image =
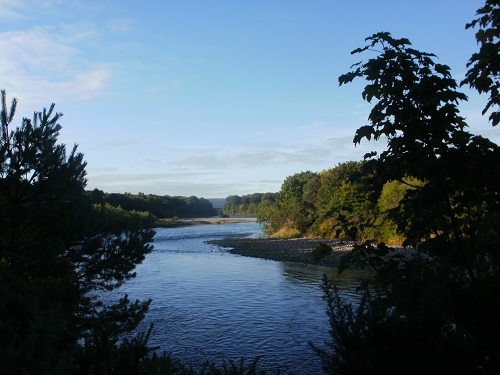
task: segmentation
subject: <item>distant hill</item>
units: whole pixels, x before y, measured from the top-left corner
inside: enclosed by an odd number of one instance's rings
[[[207,198],[207,199],[212,205],[216,210],[221,209],[223,208],[226,200],[226,198]]]

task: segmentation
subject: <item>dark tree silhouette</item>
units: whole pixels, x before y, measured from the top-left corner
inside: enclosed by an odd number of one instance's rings
[[[407,39],[395,39],[388,33],[378,33],[368,38],[366,46],[352,53],[376,53],[375,57],[354,65],[353,70],[339,78],[341,86],[361,76],[368,81],[362,95],[364,99],[373,104],[368,124],[358,129],[354,139],[355,144],[366,138],[387,138],[387,149],[377,159],[375,152],[365,156],[376,163],[379,177],[389,181],[408,183],[407,177],[416,178],[423,183],[406,190],[400,204],[389,210],[408,246],[414,247],[414,251],[404,256],[381,243],[376,246],[369,242],[359,244],[344,258],[340,271],[354,262],[373,269],[374,277],[360,285],[365,294],[358,310],[348,306],[325,281],[325,296],[328,302],[332,340],[325,349],[312,345],[322,360],[325,372],[340,374],[450,373],[495,374],[500,371],[500,298],[500,238],[498,230],[500,226],[500,148],[489,140],[465,131],[466,124],[458,111],[458,103],[467,98],[457,88],[447,66],[435,63],[434,55],[414,50]]]
[[[485,114],[492,108],[489,119],[495,127],[500,121],[500,111],[497,109],[500,104],[500,61],[498,57],[500,54],[500,1],[496,0],[487,0],[484,6],[477,11],[477,18],[470,23],[466,25],[466,28],[474,28],[478,25],[479,29],[475,34],[476,40],[480,47],[478,52],[472,55],[467,65],[469,69],[465,78],[462,83],[474,88],[480,93],[485,93],[490,95],[486,105],[482,113]]]
[[[23,118],[20,126],[13,128],[13,121],[17,103],[16,98],[7,106],[6,93],[1,91],[0,174],[0,363],[3,372],[11,374],[23,373],[111,373],[117,369],[124,358],[138,358],[131,348],[130,340],[118,343],[123,334],[134,329],[147,310],[149,302],[131,302],[125,297],[114,304],[107,304],[100,298],[101,292],[116,289],[126,280],[134,276],[133,269],[151,249],[152,230],[139,230],[126,232],[104,233],[94,223],[99,222],[85,191],[85,163],[76,146],[68,153],[65,146],[58,143],[60,113],[54,112],[54,104],[40,112],[35,112],[32,119]]]

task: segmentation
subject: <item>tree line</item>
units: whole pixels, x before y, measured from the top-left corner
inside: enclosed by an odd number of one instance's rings
[[[213,212],[213,206],[205,199],[146,195],[106,194],[98,190],[86,191],[86,163],[75,145],[69,152],[65,145],[58,142],[62,114],[55,111],[55,105],[33,113],[33,118],[23,118],[18,126],[14,126],[17,98],[8,105],[6,92],[1,90],[0,99],[0,367],[4,374],[88,375],[135,374],[232,374],[255,373],[257,362],[226,362],[218,366],[208,360],[198,371],[166,354],[157,354],[149,344],[152,326],[146,332],[134,332],[148,311],[151,299],[131,301],[126,295],[110,301],[107,293],[120,288],[123,283],[136,276],[134,269],[152,249],[154,232],[151,228],[156,217],[207,215]]]
[[[147,225],[149,221],[156,222],[157,219],[189,218],[198,217],[209,217],[217,215],[217,213],[210,201],[204,198],[199,198],[195,196],[186,197],[180,196],[159,195],[139,193],[138,194],[124,193],[106,193],[99,189],[95,189],[87,192],[94,205],[101,210],[107,211],[110,217],[127,217],[131,218],[132,222],[142,220],[143,224]]]
[[[417,374],[440,373],[497,374],[500,370],[500,219],[500,148],[488,139],[467,132],[466,120],[459,113],[459,103],[467,100],[446,65],[436,62],[437,56],[412,48],[409,40],[381,32],[366,38],[366,44],[352,53],[370,55],[338,79],[341,86],[360,78],[368,81],[361,96],[373,105],[367,124],[356,131],[353,142],[385,138],[388,147],[379,155],[370,152],[362,162],[348,162],[321,173],[303,172],[286,178],[274,206],[260,214],[276,234],[284,228],[299,233],[324,231],[324,235],[356,239],[354,250],[343,257],[339,272],[352,265],[368,267],[374,272],[359,285],[361,300],[357,307],[345,302],[326,277],[323,284],[331,338],[323,347],[311,342],[327,374]],[[150,331],[132,334],[147,311],[151,300],[131,301],[125,296],[113,302],[104,298],[105,292],[114,290],[135,276],[134,269],[152,249],[153,230],[131,226],[121,227],[106,220],[106,211],[86,190],[86,163],[75,145],[69,152],[58,140],[61,114],[54,111],[54,104],[13,126],[17,102],[14,98],[8,106],[5,91],[0,92],[0,367],[7,374],[196,374],[195,370],[165,355],[156,355],[148,344]],[[500,1],[487,0],[467,28],[475,28],[479,51],[470,57],[466,77],[461,83],[487,95],[484,112],[495,127],[500,121]],[[257,374],[255,361],[246,369],[242,363],[227,362],[220,368],[208,363],[200,374]],[[392,230],[411,251],[403,253],[378,240],[391,237]]]
[[[226,215],[258,215],[264,210],[274,205],[277,198],[277,193],[252,193],[254,194],[242,195],[243,196],[235,195],[228,196],[225,200],[224,206],[221,212]]]
[[[399,230],[389,211],[401,204],[407,190],[421,186],[425,183],[413,177],[406,177],[401,180],[384,181],[377,171],[376,166],[373,162],[365,160],[345,162],[318,173],[309,171],[297,173],[286,178],[276,196],[275,205],[268,205],[259,211],[259,220],[263,223],[268,234],[272,237],[317,237],[329,239],[347,239],[361,241],[370,239],[392,244],[401,244],[405,234]]]

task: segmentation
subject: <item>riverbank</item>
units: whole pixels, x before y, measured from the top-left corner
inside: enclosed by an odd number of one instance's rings
[[[246,222],[256,222],[258,218],[254,217],[241,217],[235,216],[233,217],[215,217],[193,218],[177,219],[179,218],[167,219],[160,219],[156,222],[157,227],[161,227],[165,228],[186,226],[197,225],[209,225],[226,224],[230,224]]]
[[[345,254],[352,250],[353,243],[348,241],[336,241],[320,239],[303,238],[295,239],[275,239],[229,238],[224,239],[207,241],[208,244],[214,245],[223,248],[230,253],[245,256],[268,259],[285,262],[290,262],[319,265],[327,267],[338,267],[341,257]],[[320,244],[325,244],[331,247],[333,251],[320,257],[315,250]]]

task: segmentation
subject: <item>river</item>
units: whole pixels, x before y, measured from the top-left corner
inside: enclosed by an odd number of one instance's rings
[[[262,235],[262,230],[256,222],[245,223],[168,228],[157,228],[154,240],[154,249],[136,269],[137,277],[120,288],[120,293],[128,293],[131,299],[153,299],[149,311],[140,329],[146,330],[150,323],[155,323],[150,345],[160,347],[160,351],[170,353],[184,363],[196,366],[209,359],[218,363],[223,359],[238,360],[243,357],[249,359],[260,357],[259,368],[271,370],[281,369],[282,373],[307,374],[320,373],[320,362],[309,346],[309,341],[322,345],[329,338],[325,303],[320,288],[322,275],[326,273],[331,278],[336,278],[336,271],[327,268],[266,260],[232,255],[204,241],[232,236],[253,237]],[[356,298],[353,291],[362,274],[350,272],[335,280],[347,298]]]

